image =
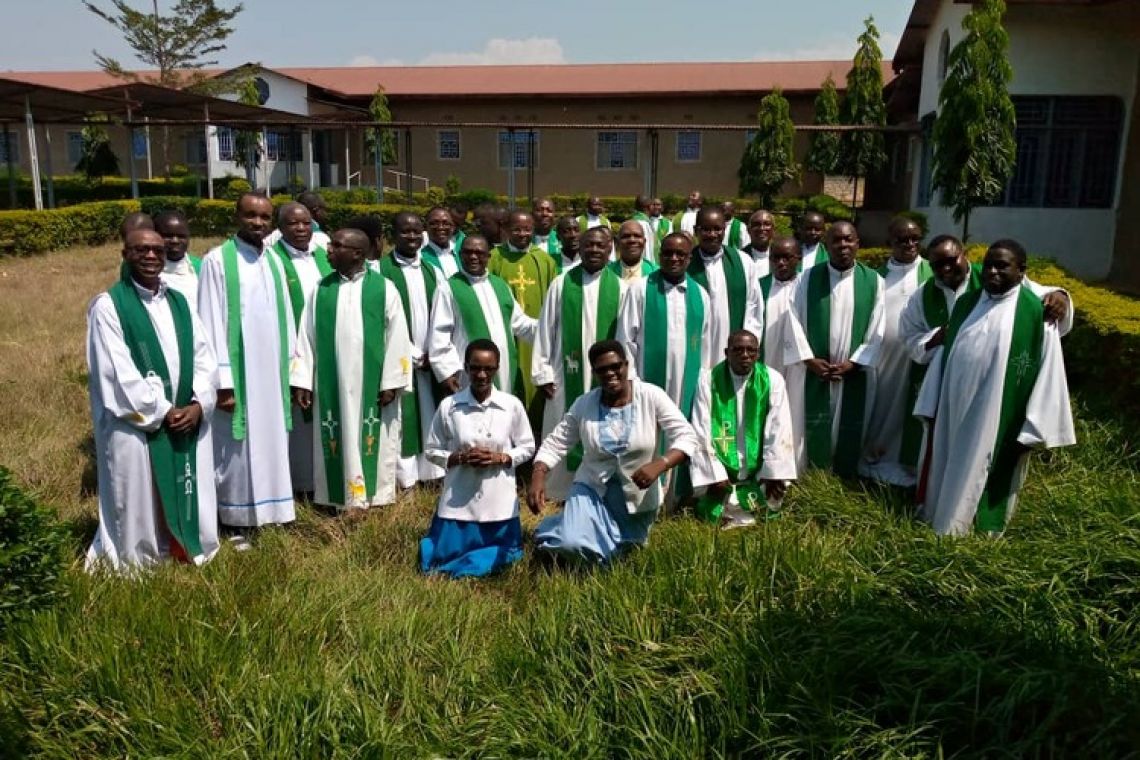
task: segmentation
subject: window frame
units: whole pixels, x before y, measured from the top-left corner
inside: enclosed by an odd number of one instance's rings
[[[504,146],[509,146],[515,160],[514,165],[515,170],[528,170],[531,156],[533,155],[534,168],[537,172],[540,165],[541,134],[540,130],[520,129],[513,130],[499,129],[496,136],[496,158],[498,170],[508,171],[512,168],[505,159],[504,152]],[[533,142],[533,151],[526,149]],[[521,147],[525,150],[521,154],[516,150]],[[520,140],[520,135],[527,136]],[[520,164],[520,154],[523,158]]]
[[[437,129],[436,134],[437,155],[436,157],[438,161],[455,162],[462,160],[462,141],[461,130],[458,128],[449,128],[447,129]],[[454,134],[455,152],[455,156],[445,156],[443,150],[445,133]]]
[[[633,129],[612,129],[608,130],[597,130],[595,134],[595,171],[617,172],[624,171],[637,171],[640,167],[640,131]],[[626,165],[623,159],[623,166],[612,166],[612,145],[624,144],[624,140],[614,139],[606,144],[610,159],[609,165],[602,166],[603,150],[603,135],[613,135],[619,138],[632,137],[632,152],[633,160],[632,165]]]
[[[703,135],[701,130],[691,129],[678,129],[675,134],[675,144],[674,159],[676,163],[683,164],[692,164],[701,163],[703,156]],[[683,135],[695,135],[696,141],[696,158],[684,158],[681,154]]]

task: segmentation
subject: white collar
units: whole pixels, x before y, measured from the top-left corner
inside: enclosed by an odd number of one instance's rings
[[[832,277],[847,278],[853,275],[857,267],[854,265],[847,269],[848,270],[841,271],[836,268],[828,261],[827,266]]]
[[[160,279],[157,290],[153,291],[137,282],[132,275],[131,283],[144,301],[151,301],[165,299],[167,288],[167,284]]]
[[[492,406],[502,409],[506,407],[501,397],[503,393],[497,389],[492,388],[490,394],[484,402],[480,402],[474,398],[473,394],[469,385],[458,391],[454,396],[454,404],[459,405],[481,408]]]
[[[414,256],[415,257],[408,258],[396,251],[393,251],[393,253],[396,263],[401,266],[417,268],[421,267],[421,259],[418,249]]]
[[[484,274],[476,276],[469,273],[465,270],[460,269],[463,275],[472,285],[486,281],[489,276],[489,272],[484,272]]]

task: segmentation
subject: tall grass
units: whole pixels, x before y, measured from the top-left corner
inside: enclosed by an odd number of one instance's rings
[[[790,494],[784,517],[753,530],[721,533],[686,518],[664,520],[653,531],[650,546],[604,572],[550,571],[530,558],[489,582],[448,582],[415,573],[416,545],[431,516],[430,496],[415,496],[357,519],[341,520],[303,509],[296,525],[262,531],[250,553],[224,552],[203,570],[169,565],[136,582],[71,574],[67,600],[8,632],[0,642],[0,756],[339,757],[683,757],[775,755],[860,756],[1128,756],[1140,749],[1140,533],[1136,458],[1119,423],[1084,416],[1079,421],[1080,446],[1035,460],[1021,510],[1005,539],[941,540],[913,521],[900,494],[812,473]],[[75,525],[76,555],[88,539],[94,506],[78,494],[85,455],[73,453],[87,431],[82,384],[39,402],[72,404],[31,424],[5,417],[0,428],[0,457]],[[82,308],[62,316],[68,296],[44,292],[26,297],[24,327],[8,335],[47,350],[51,360],[14,361],[6,346],[0,354],[0,408],[37,399],[35,388],[67,383],[60,368],[81,369]],[[84,253],[0,264],[0,284],[84,261]],[[106,264],[58,287],[74,292],[108,281]],[[30,438],[39,427],[53,430],[55,442]],[[22,335],[40,324],[53,339]]]

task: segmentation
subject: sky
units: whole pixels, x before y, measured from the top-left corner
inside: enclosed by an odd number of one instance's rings
[[[599,0],[554,3],[550,0],[429,0],[425,2],[394,2],[390,0],[246,0],[227,49],[218,56],[219,64],[226,67],[254,61],[269,67],[300,66],[504,64],[850,59],[864,18],[872,14],[880,32],[884,58],[891,59],[914,0],[723,0],[706,6],[703,2]],[[4,31],[0,43],[0,71],[95,69],[93,50],[120,60],[127,69],[139,67],[116,30],[87,10],[80,0],[6,1]],[[151,0],[127,0],[138,9],[151,9]],[[174,1],[159,0],[160,13]],[[91,0],[102,7],[110,7],[109,0]],[[219,4],[231,8],[235,0],[219,0]]]

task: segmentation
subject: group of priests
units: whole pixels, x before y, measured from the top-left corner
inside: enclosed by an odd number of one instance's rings
[[[624,349],[630,379],[659,388],[691,427],[697,445],[667,452],[687,462],[630,488],[661,487],[663,502],[729,528],[777,517],[788,484],[809,467],[915,489],[921,514],[940,534],[1001,533],[1013,513],[1029,450],[1075,442],[1060,343],[1074,316],[1069,294],[1027,280],[1025,250],[1013,239],[993,243],[981,264],[970,264],[960,240],[942,234],[925,246],[917,223],[902,216],[890,225],[891,258],[877,270],[860,263],[856,226],[808,211],[798,221],[796,236],[778,236],[772,213],[757,210],[742,224],[730,206],[706,205],[695,191],[682,212],[665,218],[660,200],[639,196],[635,215],[613,226],[599,197],[590,198],[583,216],[561,215],[543,198],[528,211],[479,206],[465,234],[466,211],[440,207],[395,215],[388,239],[375,218],[359,218],[331,231],[321,197],[309,192],[275,210],[264,196],[247,193],[235,203],[236,234],[200,258],[191,255],[187,220],[176,211],[124,219],[121,278],[89,308],[87,352],[99,475],[100,524],[87,566],[127,570],[164,560],[208,561],[226,533],[237,549],[248,548],[248,529],[293,521],[297,497],[341,510],[392,504],[399,489],[443,484],[439,511],[422,548],[425,570],[482,566],[500,534],[518,536],[517,476],[523,478],[536,449],[597,386],[591,346],[614,340]],[[544,498],[561,503],[583,478],[581,443],[544,465]],[[468,547],[433,568],[427,558],[449,545]],[[607,478],[624,478],[620,465]]]

